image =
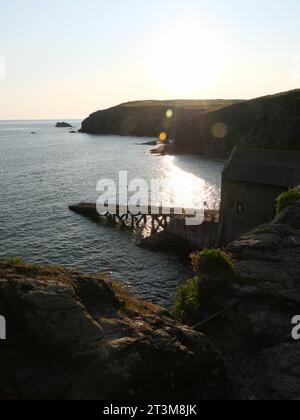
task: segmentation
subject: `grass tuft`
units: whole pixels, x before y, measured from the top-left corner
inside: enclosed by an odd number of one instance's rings
[[[172,314],[176,319],[183,320],[193,311],[200,307],[200,285],[203,275],[208,274],[226,275],[234,273],[234,263],[231,255],[222,250],[213,248],[215,249],[207,249],[191,254],[192,264],[196,277],[187,281],[186,283],[178,287],[172,312]]]
[[[29,271],[36,272],[40,271],[43,267],[37,264],[31,264],[26,262],[20,257],[8,257],[0,262],[0,266],[3,268],[15,268],[19,270]]]
[[[289,189],[289,190],[280,194],[276,201],[276,207],[277,215],[281,213],[285,208],[296,203],[300,198],[300,190],[298,189]]]
[[[181,320],[191,311],[195,309],[199,306],[200,298],[199,284],[199,280],[196,276],[195,278],[189,280],[184,284],[178,287],[176,296],[174,306],[172,310],[172,315],[177,319]]]
[[[193,269],[196,275],[209,274],[221,274],[232,273],[234,270],[234,263],[232,257],[232,255],[220,249],[216,248],[206,249],[192,254],[191,256]]]
[[[8,267],[17,266],[21,266],[25,265],[25,264],[24,260],[20,257],[9,257],[5,259],[0,263],[4,266]]]

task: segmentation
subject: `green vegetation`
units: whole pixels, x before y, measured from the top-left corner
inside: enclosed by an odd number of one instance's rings
[[[168,107],[173,108],[171,107],[195,108],[199,108],[205,112],[214,111],[237,103],[244,102],[240,100],[228,100],[218,99],[216,100],[168,100],[164,101],[154,100],[148,100],[134,101],[118,105],[118,107],[131,108],[139,108],[143,107],[156,108]]]
[[[200,300],[199,284],[199,280],[196,276],[195,278],[188,280],[185,284],[178,287],[177,292],[175,299],[175,303],[172,312],[173,316],[178,319],[182,319],[186,314],[195,309],[199,306]]]
[[[20,257],[9,257],[0,262],[2,265],[7,267],[14,266],[21,266],[25,265],[25,264],[24,260]]]
[[[206,274],[212,274],[233,273],[234,266],[231,254],[227,253],[223,250],[216,248],[211,249],[205,249],[199,252],[193,253],[191,256],[192,260],[192,264],[194,271],[197,275]]]
[[[294,204],[296,201],[300,200],[300,190],[298,189],[289,189],[289,190],[283,193],[277,198],[276,202],[276,206],[277,214],[281,213],[283,209],[284,209],[289,206]]]
[[[203,274],[217,274],[221,275],[232,274],[234,270],[234,263],[231,254],[217,248],[207,249],[191,254],[191,256],[193,269],[196,275],[196,277],[187,281],[185,284],[178,287],[174,305],[172,313],[175,318],[182,320],[188,314],[199,307],[201,294],[200,293],[200,285]]]
[[[0,266],[3,268],[19,268],[20,270],[24,270],[28,271],[29,270],[33,272],[37,272],[43,269],[44,267],[37,264],[31,264],[26,262],[20,257],[7,257],[7,258],[1,261],[0,262]]]

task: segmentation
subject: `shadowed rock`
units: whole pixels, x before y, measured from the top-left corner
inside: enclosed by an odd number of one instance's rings
[[[72,125],[68,124],[70,123],[62,122],[57,122],[56,127],[57,128],[72,128]]]
[[[300,302],[300,232],[299,227],[300,209],[299,202],[284,210],[272,223],[261,226],[248,234],[230,244],[227,249],[236,261],[234,274],[230,276],[214,275],[204,277],[200,285],[201,308],[191,315],[194,322],[208,318],[222,308],[227,301],[237,300],[238,304],[231,310],[201,327],[203,331],[221,351],[238,398],[247,399],[298,399],[300,394],[300,375],[298,367],[300,356],[300,344],[292,339],[292,318],[299,314]]]
[[[96,134],[113,134],[127,136],[134,136],[158,138],[162,132],[166,134],[169,139],[173,138],[178,128],[184,121],[188,121],[192,118],[210,110],[214,110],[219,108],[240,101],[220,100],[185,100],[163,101],[153,101],[141,101],[125,103],[108,109],[98,111],[92,114],[82,122],[81,132]],[[166,117],[169,110],[173,111],[170,118]]]
[[[212,344],[201,334],[172,320],[164,309],[136,299],[116,283],[97,275],[88,275],[55,267],[37,267],[24,264],[13,265],[3,262],[0,266],[0,312],[6,315],[8,327],[8,338],[0,348],[0,389],[12,398],[31,399],[181,399],[208,399],[223,398],[226,394],[226,384],[222,359]]]
[[[176,146],[184,152],[203,154],[215,157],[228,157],[236,145],[252,148],[287,150],[299,150],[299,144],[300,126],[299,122],[300,102],[300,89],[295,90],[258,98],[231,105],[215,110],[201,114],[181,123],[177,128],[175,139]],[[215,129],[220,123],[224,128],[224,133],[220,132],[220,137]]]

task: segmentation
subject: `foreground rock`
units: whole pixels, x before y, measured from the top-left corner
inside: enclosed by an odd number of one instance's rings
[[[56,127],[57,128],[72,128],[72,125],[68,124],[70,123],[62,122],[57,122]]]
[[[209,318],[218,311],[235,303],[230,310],[206,323],[200,327],[221,351],[226,361],[227,368],[236,391],[236,397],[244,399],[298,399],[300,395],[300,343],[292,339],[292,318],[300,313],[300,201],[284,210],[271,224],[261,226],[228,246],[228,251],[232,252],[237,262],[234,276],[206,276],[200,285],[202,300],[201,309],[193,314],[193,323]]]
[[[166,311],[149,303],[138,301],[115,283],[102,277],[89,275],[54,267],[42,268],[19,263],[0,263],[0,313],[6,316],[7,322],[8,340],[0,342],[0,390],[3,398],[22,399],[205,399],[224,398],[226,386],[222,358],[208,339],[201,334],[172,320]]]

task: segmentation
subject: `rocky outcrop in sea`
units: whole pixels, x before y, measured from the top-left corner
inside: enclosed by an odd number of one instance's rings
[[[64,122],[57,122],[55,127],[58,128],[72,128],[72,125],[68,123]]]

